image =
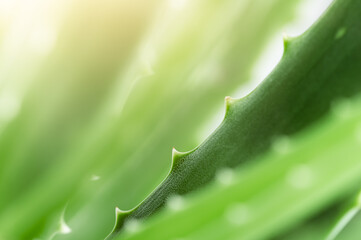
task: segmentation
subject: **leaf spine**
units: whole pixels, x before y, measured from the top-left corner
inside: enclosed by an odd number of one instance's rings
[[[226,96],[225,99],[225,109],[226,107],[225,113],[225,117],[227,116],[230,110],[234,104],[234,103],[238,100],[229,96]]]
[[[135,208],[130,210],[125,211],[120,209],[117,206],[115,209],[115,223],[114,227],[112,231],[105,239],[112,239],[114,233],[118,231],[118,229],[120,229],[122,228],[127,217],[133,212]]]
[[[180,160],[186,156],[190,152],[181,152],[177,151],[173,146],[172,151],[172,164],[171,168],[173,171],[174,167],[176,167]]]
[[[291,41],[292,40],[290,36],[285,33],[283,33],[283,42],[284,50],[284,54],[287,52],[289,45]]]

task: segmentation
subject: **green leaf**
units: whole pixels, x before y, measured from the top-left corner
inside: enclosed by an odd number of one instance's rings
[[[126,220],[145,218],[152,214],[164,205],[168,197],[172,195],[182,195],[199,188],[213,179],[217,171],[221,168],[227,167],[231,168],[255,158],[258,154],[266,151],[277,136],[291,135],[298,132],[319,119],[329,111],[331,104],[335,99],[348,97],[357,94],[361,89],[361,84],[359,80],[361,59],[361,46],[357,43],[361,41],[360,27],[361,3],[355,0],[339,1],[334,2],[322,18],[300,37],[286,40],[283,58],[274,71],[248,96],[240,100],[227,101],[227,113],[224,120],[218,129],[203,143],[193,151],[177,158],[177,162],[168,176],[157,189],[129,214],[125,216]],[[120,230],[124,224],[115,225],[113,233],[110,238],[114,237]],[[338,114],[347,116],[348,112],[342,112]]]
[[[115,239],[183,239],[269,239],[276,237],[286,229],[293,227],[360,188],[361,173],[361,164],[359,160],[361,141],[360,137],[361,131],[361,97],[359,96],[346,106],[350,113],[347,117],[332,113],[321,121],[289,140],[286,148],[274,147],[272,151],[245,167],[218,173],[216,180],[203,189],[188,196],[167,199],[167,207],[147,220],[130,220],[124,226],[124,233]]]

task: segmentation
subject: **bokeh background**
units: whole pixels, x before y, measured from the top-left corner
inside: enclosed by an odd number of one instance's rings
[[[296,0],[92,0],[0,0],[0,240],[31,239],[103,239],[112,229],[115,217],[114,210],[116,206],[122,209],[130,209],[143,200],[165,178],[171,163],[171,150],[173,146],[182,151],[193,149],[214,130],[223,118],[223,100],[225,96],[240,97],[246,95],[268,74],[281,58],[283,49],[282,34],[297,36],[309,27],[321,14],[331,1]]]

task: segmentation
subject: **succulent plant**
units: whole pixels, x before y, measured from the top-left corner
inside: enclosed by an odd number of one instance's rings
[[[197,1],[171,0],[166,2],[145,0],[125,1],[54,1],[32,6],[24,4],[13,8],[20,10],[6,23],[0,2],[1,79],[0,103],[0,240],[45,239],[53,240],[86,239],[290,239],[351,239],[358,234],[360,176],[361,166],[358,159],[361,140],[360,124],[361,56],[361,3],[356,0],[335,0],[323,15],[302,35],[295,37],[284,36],[282,58],[272,72],[247,96],[238,98],[225,97],[225,114],[220,125],[199,145],[206,134],[202,132],[222,105],[224,96],[231,95],[251,80],[253,68],[271,37],[296,16],[300,1],[274,0],[257,0]],[[179,149],[194,149],[188,152],[178,152],[173,146]],[[116,221],[114,227],[114,209],[116,205]]]
[[[361,87],[359,67],[361,63],[359,55],[361,51],[360,21],[361,5],[355,1],[335,1],[324,16],[307,31],[299,37],[292,38],[285,36],[284,41],[284,54],[281,61],[272,73],[253,92],[241,99],[233,99],[226,96],[226,114],[222,123],[210,137],[198,147],[191,151],[185,153],[181,153],[173,149],[171,170],[167,177],[156,190],[139,205],[130,211],[116,210],[117,221],[113,231],[109,238],[115,235],[127,221],[148,217],[164,205],[169,197],[173,195],[182,195],[199,188],[213,179],[220,168],[231,168],[243,164],[270,148],[272,142],[277,141],[277,137],[290,137],[318,120],[328,112],[335,100],[350,97],[360,92]],[[300,173],[308,175],[307,170],[300,168]],[[286,150],[288,146],[280,146],[280,151]],[[243,191],[240,185],[239,192]]]

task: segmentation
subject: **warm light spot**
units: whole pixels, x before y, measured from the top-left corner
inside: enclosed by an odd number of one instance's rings
[[[44,27],[37,28],[32,30],[29,35],[28,44],[31,50],[38,54],[45,55],[49,53],[53,48],[55,44],[57,36],[57,34],[54,28],[48,27],[42,26]]]
[[[170,7],[175,10],[180,11],[178,10],[183,10],[185,7],[187,3],[187,0],[170,0]]]

